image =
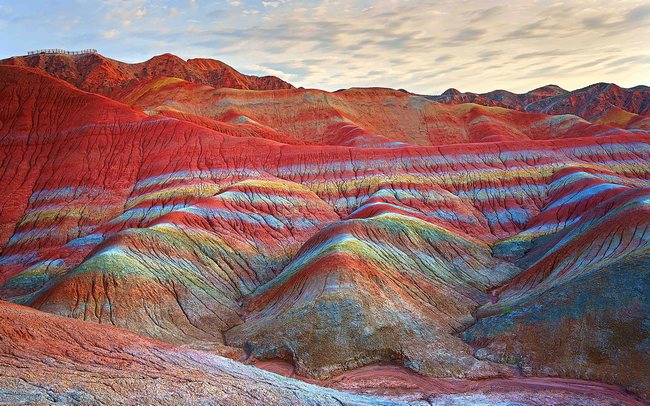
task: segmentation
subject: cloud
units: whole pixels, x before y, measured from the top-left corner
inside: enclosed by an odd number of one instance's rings
[[[587,29],[591,30],[598,33],[603,36],[619,35],[623,33],[636,30],[645,25],[650,24],[650,4],[633,7],[624,12],[611,12],[611,10],[603,10],[599,12],[587,11],[589,14],[581,20],[582,25]]]
[[[573,2],[532,2],[425,0],[292,0],[200,2],[189,1],[178,5],[159,0],[109,0],[51,4],[26,0],[11,5],[11,15],[3,18],[3,34],[15,39],[2,48],[6,52],[22,53],[27,49],[66,45],[97,48],[107,56],[132,62],[142,61],[157,53],[170,52],[183,57],[213,57],[248,73],[281,76],[299,86],[333,89],[355,86],[379,86],[408,89],[420,93],[436,93],[451,87],[480,92],[500,88],[523,92],[552,82],[570,89],[601,81],[633,85],[647,80],[646,38],[650,37],[650,6],[638,0],[622,0],[614,4],[606,0],[591,0],[585,4]],[[610,65],[624,67],[617,72],[604,71]],[[115,38],[129,38],[128,46]],[[34,28],[24,35],[26,25]],[[72,17],[81,21],[72,25]]]
[[[503,51],[499,50],[485,50],[478,53],[478,57],[476,60],[477,63],[485,63],[498,59],[496,58],[503,54]]]
[[[557,49],[551,50],[541,50],[537,51],[518,54],[512,57],[513,60],[530,60],[538,58],[557,57],[565,56],[574,53],[570,51]]]
[[[465,28],[453,35],[446,44],[449,46],[459,46],[467,43],[476,41],[482,37],[487,31],[483,29]]]
[[[265,66],[259,65],[250,65],[240,68],[243,70],[251,73],[258,74],[275,76],[283,78],[286,80],[290,80],[294,75],[294,74],[286,72],[280,70]]]
[[[445,54],[437,57],[434,61],[437,63],[443,63],[448,61],[452,59],[453,57],[453,55],[449,54]]]
[[[630,56],[616,59],[610,61],[606,66],[611,67],[620,67],[625,65],[634,64],[646,65],[650,65],[650,55],[634,55]]]
[[[499,5],[484,9],[473,10],[467,13],[467,16],[469,17],[468,24],[487,23],[491,21],[496,20],[502,13],[505,10],[506,6]]]
[[[643,23],[647,22],[650,18],[650,4],[646,4],[644,5],[638,6],[630,10],[626,13],[625,20],[628,23],[633,23],[631,24],[639,23]]]
[[[8,15],[12,14],[13,10],[14,9],[10,6],[0,4],[0,14],[4,15]]]
[[[108,30],[102,31],[102,38],[107,39],[111,39],[115,38],[118,34],[119,32],[115,29],[110,29],[112,30]]]

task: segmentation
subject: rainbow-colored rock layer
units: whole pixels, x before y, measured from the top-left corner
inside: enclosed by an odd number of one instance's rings
[[[644,397],[650,395],[649,318],[650,136],[644,130],[630,131],[590,123],[577,118],[540,115],[472,105],[445,106],[417,96],[376,89],[330,93],[300,89],[259,92],[215,89],[174,80],[143,89],[130,102],[141,109],[157,108],[159,98],[171,99],[169,112],[151,116],[114,101],[88,93],[28,68],[0,66],[0,203],[0,298],[60,315],[122,327],[170,343],[225,352],[228,346],[241,347],[247,357],[290,360],[300,375],[323,379],[345,370],[378,362],[396,363],[430,376],[468,378],[511,376],[517,370],[528,375],[584,378],[625,385]],[[191,104],[177,101],[189,94],[197,94]]]

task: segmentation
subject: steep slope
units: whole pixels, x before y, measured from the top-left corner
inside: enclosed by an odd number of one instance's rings
[[[628,89],[622,88],[614,84],[600,83],[570,92],[553,85],[546,86],[521,94],[517,94],[503,90],[498,90],[481,94],[468,92],[462,93],[455,89],[449,89],[439,96],[426,96],[432,100],[447,104],[474,103],[486,106],[495,106],[524,111],[554,115],[562,115],[569,114],[581,117],[588,121],[623,128],[650,130],[650,89],[646,86],[639,86]]]
[[[187,404],[217,403],[221,405],[241,405],[262,402],[280,405],[342,404],[361,405],[392,404],[380,399],[347,394],[286,378],[206,353],[183,349],[141,337],[128,331],[54,316],[0,301],[0,404],[50,404],[54,403],[79,404],[177,404],[180,397]]]
[[[506,360],[516,364],[530,374],[573,376],[596,380],[605,380],[624,384],[647,397],[650,393],[650,359],[646,350],[650,344],[650,331],[648,327],[650,304],[648,280],[650,265],[650,183],[639,184],[605,173],[574,170],[559,174],[551,184],[551,199],[533,222],[534,226],[516,238],[532,237],[529,251],[516,262],[527,269],[497,290],[498,302],[484,306],[477,314],[482,319],[465,333],[466,338],[480,349],[481,358]]]
[[[206,142],[206,150],[221,153],[231,148],[235,151],[249,143],[233,138],[224,141],[224,135],[177,120],[151,119],[111,100],[81,92],[66,84],[34,71],[4,66],[0,71],[7,95],[14,95],[0,119],[4,123],[2,135],[2,183],[6,197],[2,202],[2,283],[19,271],[27,262],[33,265],[19,282],[3,287],[13,296],[42,290],[53,284],[61,276],[59,267],[79,264],[99,243],[123,229],[144,227],[162,215],[192,205],[212,196],[221,186],[212,180],[173,188],[171,193],[163,191],[147,192],[147,182],[136,184],[142,167],[163,168],[177,150],[169,141],[174,140],[187,148],[202,149],[201,142]],[[206,228],[218,228],[222,233],[207,240],[209,251],[197,252],[191,236],[182,229],[177,230],[189,243],[188,254],[198,262],[194,279],[182,262],[171,268],[164,264],[158,276],[147,263],[117,292],[119,305],[113,310],[111,290],[100,296],[95,278],[101,280],[101,290],[107,290],[120,285],[120,280],[104,276],[113,269],[119,274],[134,263],[120,249],[126,241],[126,251],[153,256],[166,240],[170,265],[181,250],[181,242],[156,229],[115,236],[104,250],[98,247],[85,263],[85,272],[78,268],[82,281],[77,291],[71,294],[63,287],[47,292],[50,308],[56,306],[57,292],[63,292],[64,299],[59,312],[85,318],[90,317],[137,330],[174,342],[178,333],[184,341],[222,343],[220,331],[239,321],[237,297],[273,275],[273,269],[279,269],[277,249],[271,244],[261,245],[257,226],[257,201],[240,200],[260,187],[263,192],[287,189],[280,181],[270,182],[261,173],[258,180],[235,185],[236,171],[223,170],[221,175],[230,189],[224,192],[214,208],[217,214],[231,210],[237,217],[217,220]],[[319,226],[318,198],[307,191],[304,206],[313,209],[305,216],[297,210],[292,196],[283,204],[295,213],[281,211],[296,218],[297,225]],[[284,237],[288,252],[297,250],[304,235],[294,233],[293,226],[279,228],[273,223],[260,239]],[[236,246],[243,259],[224,265],[212,254],[207,253],[220,245],[227,260],[232,261]],[[207,296],[225,309],[223,314],[215,314],[212,306],[193,309],[193,305]],[[82,294],[97,307],[68,308],[69,300]],[[251,209],[247,240],[242,241],[240,227],[247,217],[238,207]],[[86,105],[91,122],[82,124],[76,121],[80,107]],[[261,140],[249,150],[256,152],[275,144]],[[197,168],[195,159],[201,154],[185,156],[189,168]],[[141,303],[144,297],[155,303],[153,312]],[[324,219],[335,217],[331,208],[326,207],[322,214]],[[209,161],[230,159],[222,156],[200,156]],[[170,323],[159,322],[154,315],[162,312]],[[155,286],[143,284],[143,277],[155,279]],[[259,260],[249,266],[249,255],[259,255]],[[253,171],[242,169],[242,177],[245,181]],[[241,282],[230,282],[234,271]],[[187,210],[189,225],[193,224],[192,213]],[[45,252],[48,259],[33,261]],[[194,138],[194,147],[182,140]],[[196,328],[194,318],[203,321]],[[172,276],[180,280],[178,289]],[[207,329],[214,323],[220,328]],[[208,170],[208,176],[219,174]],[[222,160],[224,169],[230,166]],[[261,275],[252,274],[256,268]],[[74,286],[74,280],[65,286]]]
[[[0,176],[4,197],[0,203],[0,243],[3,247],[15,230],[18,220],[22,217],[33,194],[35,185],[39,177],[57,175],[52,181],[67,186],[77,183],[80,193],[93,182],[104,183],[110,188],[111,179],[92,179],[99,171],[89,171],[84,174],[88,179],[83,186],[77,180],[71,181],[70,177],[75,178],[81,173],[70,170],[71,166],[53,167],[47,162],[65,159],[67,152],[60,149],[75,148],[80,135],[109,137],[117,134],[107,131],[124,132],[120,128],[122,123],[138,123],[146,118],[144,114],[133,110],[121,104],[99,96],[83,93],[63,82],[59,82],[34,70],[19,68],[0,67],[0,90],[3,102],[0,106],[0,138],[2,145],[0,152],[0,161],[2,165]],[[106,144],[98,143],[93,146],[87,144],[83,147],[94,149],[94,154],[89,151],[86,159],[96,166],[124,165],[125,161],[103,161],[99,159]],[[79,205],[97,198],[90,193],[83,193]],[[104,200],[113,201],[123,199],[123,195],[103,196]],[[74,219],[76,227],[83,227],[85,222]],[[83,116],[77,113],[83,111]],[[79,165],[86,164],[80,161]]]
[[[161,54],[141,63],[129,64],[107,58],[98,54],[67,55],[61,54],[39,54],[35,55],[11,57],[0,61],[0,65],[12,65],[36,68],[50,75],[68,82],[83,90],[113,97],[133,87],[141,80],[164,77],[174,77],[200,84],[207,84],[217,88],[225,87],[230,88],[257,90],[288,89],[293,88],[290,84],[276,77],[270,76],[259,77],[241,74],[231,67],[219,61],[210,59],[190,59],[185,61],[171,54]]]
[[[385,361],[401,363],[415,370],[433,376],[476,377],[510,373],[477,361],[471,355],[471,350],[454,335],[465,323],[471,322],[473,308],[487,300],[486,290],[517,274],[517,268],[492,258],[487,246],[455,236],[440,226],[402,214],[391,205],[375,208],[375,214],[340,222],[323,230],[307,242],[295,258],[277,277],[257,290],[247,306],[250,313],[244,323],[227,332],[227,341],[243,348],[253,356],[268,358],[287,358],[293,362],[300,374],[321,378],[328,377],[333,373],[375,362]]]
[[[297,89],[267,92],[250,92],[227,89],[215,89],[178,80],[160,79],[142,84],[119,100],[151,114],[183,118],[200,124],[204,118],[254,128],[257,133],[268,134],[271,139],[293,143],[339,145],[357,147],[399,147],[407,144],[424,146],[474,142],[487,142],[593,136],[618,133],[622,131],[608,126],[594,125],[574,116],[553,116],[530,114],[499,108],[489,108],[473,104],[446,106],[431,102],[423,97],[389,89],[374,88],[345,90],[332,93],[316,90]]]

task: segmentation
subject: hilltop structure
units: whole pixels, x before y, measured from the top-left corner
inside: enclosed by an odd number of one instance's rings
[[[94,54],[98,53],[96,49],[85,49],[78,51],[69,51],[62,49],[41,49],[39,50],[28,51],[27,55],[29,56],[33,55],[44,54],[58,54],[73,55]]]

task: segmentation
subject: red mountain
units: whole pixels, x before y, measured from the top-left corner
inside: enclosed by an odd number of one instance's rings
[[[496,90],[481,94],[466,92],[461,92],[456,89],[450,88],[438,96],[430,96],[430,98],[438,102],[451,104],[466,103],[474,103],[489,106],[495,106],[524,111],[526,106],[534,102],[551,97],[562,95],[569,92],[555,85],[548,85],[522,94],[518,94],[503,90]]]
[[[559,118],[541,114],[532,114],[499,108],[491,108],[468,104],[447,106],[432,102],[424,97],[385,88],[355,88],[331,93],[312,89],[293,89],[278,91],[252,92],[228,89],[216,89],[191,83],[178,79],[165,78],[141,84],[129,93],[121,95],[120,100],[148,113],[183,119],[216,128],[214,122],[254,128],[259,133],[270,139],[293,144],[320,144],[362,147],[393,147],[407,145],[442,145],[456,143],[546,139],[590,136],[621,131],[610,126],[595,125],[575,116]]]
[[[436,402],[588,404],[641,403],[650,397],[650,364],[646,347],[649,335],[650,282],[650,132],[593,123],[573,115],[556,116],[473,104],[443,105],[425,97],[387,89],[350,89],[336,93],[301,89],[250,91],[220,88],[166,75],[121,82],[106,74],[110,98],[82,90],[37,68],[0,65],[0,215],[0,300],[0,325],[0,389],[0,400],[10,403],[63,401],[93,403],[138,399],[132,403],[191,401],[299,403],[390,404],[386,397]],[[215,353],[325,386],[373,395],[365,398],[314,386],[242,366]],[[100,69],[89,83],[104,83]]]
[[[579,116],[591,122],[611,125],[623,128],[629,128],[650,129],[650,89],[646,86],[639,86],[628,89],[622,88],[613,84],[599,83],[573,91],[567,91],[554,85],[548,85],[520,95],[503,90],[498,90],[482,94],[470,93],[462,93],[455,89],[449,89],[439,96],[428,96],[432,100],[448,104],[473,103],[489,106],[498,106],[516,110],[557,115],[570,114]]]
[[[142,63],[130,64],[110,59],[98,54],[90,53],[81,55],[41,54],[8,58],[0,61],[0,65],[13,65],[37,68],[53,76],[66,81],[83,90],[109,96],[121,93],[143,80],[164,77],[174,77],[200,84],[207,84],[217,88],[223,87],[240,89],[255,90],[292,89],[292,85],[276,77],[270,76],[259,77],[242,74],[224,63],[213,59],[190,59],[186,61],[171,54],[158,55]]]

